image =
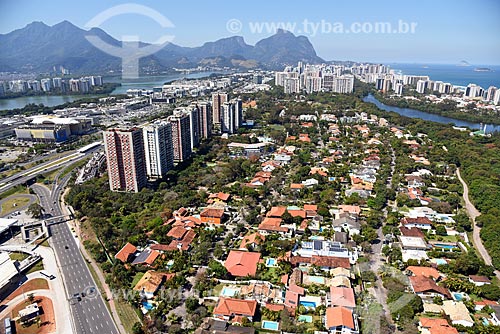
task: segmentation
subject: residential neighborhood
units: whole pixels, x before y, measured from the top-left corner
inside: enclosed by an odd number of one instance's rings
[[[394,330],[404,333],[420,332],[425,334],[458,333],[479,324],[493,328],[498,322],[495,311],[500,290],[491,284],[493,270],[478,259],[470,240],[471,224],[460,203],[460,186],[455,174],[456,166],[440,161],[440,148],[424,135],[389,126],[387,121],[374,115],[356,112],[349,118],[323,110],[318,122],[315,111],[290,117],[289,133],[281,145],[276,140],[256,137],[250,129],[219,143],[220,152],[228,152],[228,158],[244,168],[233,183],[200,188],[206,199],[198,206],[178,207],[161,215],[141,242],[123,244],[115,257],[133,279],[134,290],[139,292],[139,298],[130,302],[139,304],[145,319],[153,320],[161,313],[168,324],[182,328],[197,328],[195,333],[271,333],[276,332],[349,334],[378,333]],[[239,145],[246,138],[252,138],[265,145]]]

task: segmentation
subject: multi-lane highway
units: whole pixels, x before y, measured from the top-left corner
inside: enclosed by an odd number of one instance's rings
[[[56,254],[59,266],[64,278],[65,287],[70,304],[73,317],[74,329],[77,334],[89,334],[93,333],[112,334],[118,334],[118,331],[104,302],[96,287],[95,283],[67,223],[64,222],[50,226],[51,237],[49,241]],[[46,212],[56,217],[63,214],[59,201],[60,195],[69,176],[69,175],[60,180],[58,185],[51,192],[47,187],[35,184],[31,187],[40,198],[40,203],[44,208]],[[81,296],[83,291],[85,296]]]
[[[44,174],[81,160],[87,158],[95,152],[101,149],[100,146],[95,146],[84,151],[80,150],[67,152],[68,153],[51,160],[5,178],[0,181],[0,192],[4,192],[17,185],[25,183],[31,179],[41,174]]]

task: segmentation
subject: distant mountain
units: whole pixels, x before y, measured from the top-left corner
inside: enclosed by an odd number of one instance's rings
[[[87,31],[78,27],[66,20],[53,26],[49,26],[41,22],[34,22],[21,29],[16,30],[6,34],[0,34],[0,71],[37,72],[50,72],[55,67],[63,66],[73,73],[100,73],[119,72],[121,68],[121,60],[102,51],[90,43],[85,36],[92,35],[100,37],[105,43],[120,47],[122,42],[115,39],[99,28],[93,28]],[[164,48],[152,55],[140,60],[141,72],[157,72],[164,71],[174,68],[186,68],[201,65],[240,68],[257,68],[280,69],[287,65],[294,64],[300,61],[311,63],[318,63],[325,62],[316,53],[308,38],[303,36],[296,36],[288,31],[278,30],[276,34],[261,40],[254,46],[246,44],[242,36],[235,36],[205,43],[198,47],[184,47],[171,43],[167,44]],[[148,45],[141,42],[141,46]]]
[[[305,63],[321,63],[325,61],[319,57],[318,57],[312,45],[307,37],[303,36],[296,36],[290,32],[280,29],[279,29],[276,34],[267,38],[263,39],[256,43],[252,54],[254,58],[267,65],[273,68],[281,68],[285,64],[295,64],[299,61],[303,61]]]

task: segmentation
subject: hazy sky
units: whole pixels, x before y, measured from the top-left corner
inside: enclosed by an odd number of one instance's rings
[[[174,35],[173,43],[184,46],[197,46],[204,42],[241,34],[248,44],[254,44],[259,40],[273,34],[273,24],[287,24],[297,34],[308,36],[319,56],[327,60],[350,60],[380,62],[457,63],[463,59],[473,64],[500,64],[500,0],[420,0],[416,1],[332,0],[287,1],[273,0],[229,1],[225,0],[193,1],[146,0],[134,2],[155,9],[174,24],[174,28],[163,28],[151,18],[138,14],[124,14],[112,17],[99,26],[118,40],[127,35],[139,36],[142,41],[152,42],[164,35]],[[42,21],[51,26],[65,19],[82,28],[95,16],[112,7],[132,2],[109,0],[105,1],[89,0],[83,1],[51,0],[47,1],[19,0],[14,1],[0,0],[0,33],[6,33],[22,27],[33,21]],[[385,25],[391,23],[391,33],[370,33],[377,24]],[[417,24],[413,33],[392,33],[396,29],[408,27],[412,23]],[[352,33],[352,27],[359,30],[368,32]],[[260,23],[263,29],[261,33],[255,31]]]

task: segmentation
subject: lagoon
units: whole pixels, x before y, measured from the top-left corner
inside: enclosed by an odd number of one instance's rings
[[[408,108],[402,108],[386,105],[378,100],[371,94],[363,98],[363,102],[373,103],[380,109],[391,112],[395,112],[406,117],[423,119],[424,120],[436,122],[444,124],[449,124],[451,123],[459,127],[467,127],[471,129],[480,129],[482,124],[452,118],[426,112],[414,109]],[[500,131],[500,125],[486,124],[486,133],[490,133],[496,131]]]

